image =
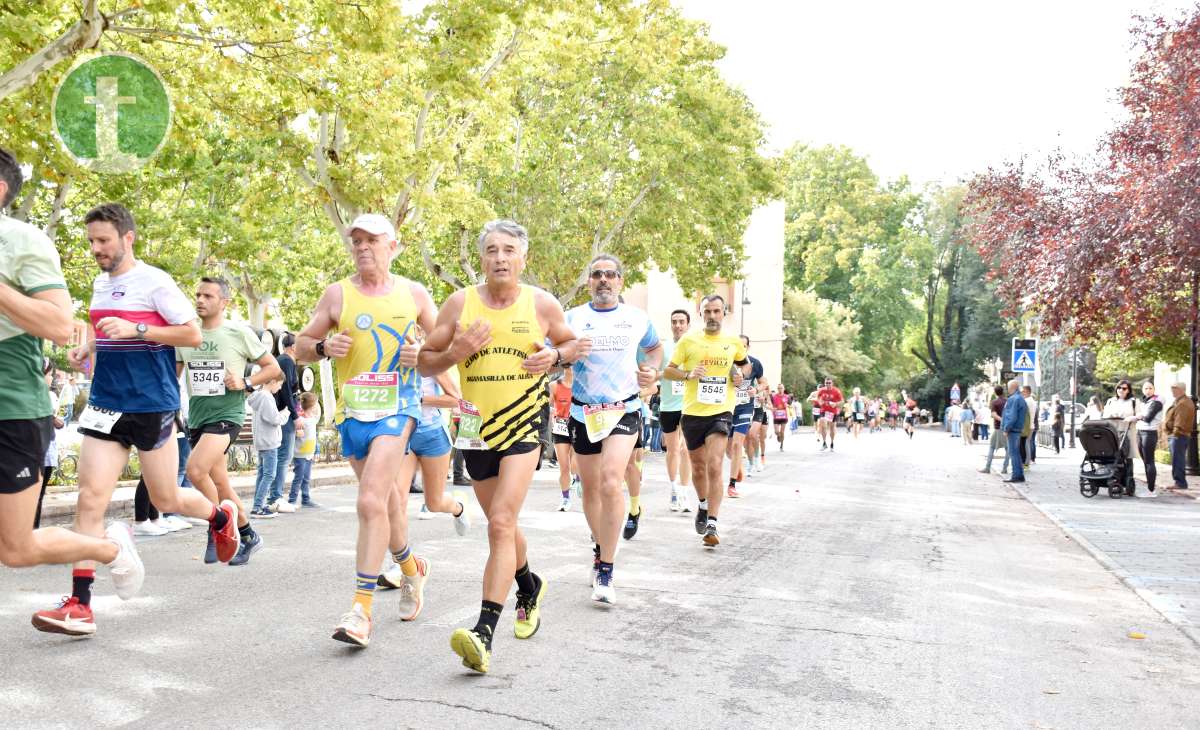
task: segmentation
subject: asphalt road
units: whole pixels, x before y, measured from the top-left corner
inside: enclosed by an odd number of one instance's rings
[[[123,604],[102,572],[96,584],[97,635],[84,640],[37,633],[28,618],[69,590],[67,569],[0,570],[0,725],[7,727],[174,727],[653,728],[666,727],[893,728],[1194,728],[1200,725],[1200,650],[1015,492],[974,471],[940,432],[920,432],[913,441],[890,431],[853,440],[840,436],[837,453],[818,453],[809,433],[791,440],[723,511],[723,545],[704,550],[688,516],[668,512],[662,457],[650,457],[641,532],[617,557],[618,606],[608,611],[589,602],[589,537],[581,512],[558,513],[553,473],[538,475],[521,520],[531,545],[531,567],[550,580],[541,632],[527,642],[512,638],[512,600],[501,619],[490,675],[468,673],[448,648],[448,634],[476,617],[487,536],[480,519],[466,538],[457,537],[448,518],[411,522],[415,545],[433,563],[423,615],[411,624],[395,619],[394,594],[376,597],[378,624],[372,646],[361,653],[328,638],[351,598],[355,523],[352,486],[329,487],[314,494],[329,510],[288,515],[260,524],[268,545],[244,568],[202,565],[203,532],[197,529],[140,542],[148,573],[143,596]]]

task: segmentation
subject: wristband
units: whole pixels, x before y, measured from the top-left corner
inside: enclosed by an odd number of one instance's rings
[[[325,340],[323,339],[315,345],[315,351],[317,355],[321,358],[326,358],[327,356],[325,350]]]

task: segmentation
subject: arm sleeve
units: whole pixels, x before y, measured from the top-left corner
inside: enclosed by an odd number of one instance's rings
[[[58,253],[48,238],[40,231],[35,230],[36,236],[31,239],[28,247],[19,254],[15,279],[19,287],[28,295],[51,289],[67,289]]]

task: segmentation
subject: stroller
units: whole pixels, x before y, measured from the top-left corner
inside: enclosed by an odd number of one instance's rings
[[[1085,421],[1080,430],[1080,438],[1085,454],[1080,470],[1080,492],[1084,497],[1092,498],[1104,487],[1111,499],[1121,498],[1123,491],[1126,496],[1134,496],[1135,486],[1132,462],[1125,450],[1130,429],[1120,420],[1106,419]]]

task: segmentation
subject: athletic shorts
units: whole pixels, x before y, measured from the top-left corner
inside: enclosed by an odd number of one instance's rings
[[[80,427],[78,432],[85,436],[118,443],[127,449],[135,447],[140,451],[151,451],[162,447],[173,435],[176,411],[171,411],[145,413],[123,413],[113,425],[108,433]]]
[[[410,438],[407,447],[407,451],[414,454],[418,457],[439,457],[448,454],[452,448],[447,431],[441,420],[432,422],[419,423]]]
[[[464,465],[471,480],[476,481],[483,481],[497,477],[499,473],[502,459],[506,457],[525,454],[541,448],[541,444],[536,441],[521,441],[514,444],[502,451],[488,450],[462,450]]]
[[[660,414],[661,429],[664,434],[676,431],[679,426],[682,411],[661,411]]]
[[[240,433],[242,425],[227,421],[220,421],[191,428],[188,437],[190,446],[195,449],[204,434],[215,434],[221,436],[228,436],[229,440],[224,451],[228,452]]]
[[[756,408],[754,412],[754,421],[758,422],[764,425],[768,425],[768,420],[767,413],[765,409],[758,409]]]
[[[555,416],[552,420],[552,430],[551,428],[552,443],[556,445],[561,444],[571,445],[572,441],[570,433],[570,417],[559,419]],[[565,434],[553,433],[553,423],[560,420],[564,421],[567,428],[567,433]]]
[[[371,443],[375,438],[383,436],[400,436],[413,433],[409,426],[410,422],[415,424],[416,420],[412,415],[399,414],[376,421],[363,421],[346,417],[338,426],[343,456],[360,460],[367,458]]]
[[[593,455],[601,453],[603,439],[599,442],[592,442],[589,438],[584,424],[572,418],[569,426],[574,452],[580,455]],[[640,448],[642,429],[642,424],[640,412],[634,411],[625,414],[613,429],[610,435],[636,435],[638,444],[634,448]]]
[[[34,419],[17,419],[0,421],[0,494],[16,494],[39,483],[47,450],[53,436],[53,416]]]
[[[694,451],[703,447],[708,436],[714,434],[718,434],[727,436],[733,431],[732,413],[727,412],[709,416],[700,416],[684,415],[681,420],[681,426],[688,451]]]
[[[735,433],[744,435],[748,434],[755,411],[752,407],[746,406],[735,407],[732,418],[733,427],[729,434],[731,438]]]

